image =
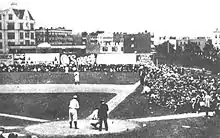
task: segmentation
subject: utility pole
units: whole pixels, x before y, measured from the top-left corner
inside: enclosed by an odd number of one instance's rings
[[[7,30],[6,19],[6,15],[7,14],[3,13],[3,37],[4,35],[3,41],[3,45],[4,49],[3,47],[4,52],[3,50],[4,53],[8,53],[8,48],[7,37],[6,39],[7,35]]]

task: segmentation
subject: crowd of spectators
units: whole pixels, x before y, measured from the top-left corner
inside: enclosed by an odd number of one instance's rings
[[[196,70],[188,68],[185,68],[174,65],[159,65],[159,68],[143,68],[144,72],[144,84],[150,87],[151,91],[149,93],[150,98],[150,102],[153,102],[160,106],[167,107],[178,113],[191,112],[197,112],[204,111],[204,98],[207,94],[211,96],[211,110],[217,109],[220,102],[220,79],[217,75],[215,76],[205,73],[204,70]]]
[[[68,72],[73,72],[77,70],[81,72],[89,71],[94,72],[137,72],[139,67],[139,65],[106,65],[102,64],[84,65],[77,65],[79,66],[74,65],[68,66],[56,64],[39,64],[35,65],[25,64],[14,64],[10,65],[0,64],[0,72],[65,72],[65,67],[68,67]]]

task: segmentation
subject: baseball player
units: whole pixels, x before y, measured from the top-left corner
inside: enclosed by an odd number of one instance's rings
[[[66,64],[65,69],[65,74],[68,74],[69,72],[69,68]]]
[[[96,129],[100,128],[99,127],[100,122],[99,124],[98,112],[99,108],[96,108],[93,112],[91,116],[92,121],[93,120],[95,120],[97,121],[90,124]]]
[[[210,105],[211,97],[206,91],[205,95],[206,94],[204,98],[205,102],[206,112],[206,117],[210,116],[209,115],[208,113],[210,109]]]
[[[80,84],[79,79],[79,72],[76,70],[74,73],[74,74],[75,85],[79,84],[78,85]]]
[[[79,102],[77,101],[77,97],[78,96],[74,95],[72,100],[70,101],[69,108],[69,120],[70,128],[72,128],[72,121],[74,121],[75,129],[78,129],[77,124],[78,115],[77,117],[77,111],[79,108]]]
[[[104,100],[100,100],[102,101],[99,103],[101,103],[100,107],[98,111],[99,125],[100,123],[99,130],[100,131],[102,131],[102,122],[104,121],[105,126],[105,130],[108,131],[108,125],[107,121],[108,115],[108,110],[109,110],[108,106],[105,102]]]

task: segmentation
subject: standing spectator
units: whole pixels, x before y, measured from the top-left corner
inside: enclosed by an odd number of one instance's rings
[[[145,75],[144,67],[142,65],[139,69],[139,73],[140,81],[141,85],[144,85],[144,81]]]
[[[108,113],[107,113],[109,109],[108,106],[104,101],[105,100],[101,100],[101,104],[99,110],[98,111],[98,115],[100,126],[99,127],[99,131],[102,131],[102,126],[103,120],[105,125],[105,130],[108,131],[108,122],[107,124]]]
[[[78,129],[77,124],[78,114],[77,116],[77,111],[79,108],[79,102],[77,101],[77,97],[78,96],[74,95],[72,100],[70,101],[69,108],[69,118],[70,128],[72,128],[72,121],[74,121],[75,129]]]

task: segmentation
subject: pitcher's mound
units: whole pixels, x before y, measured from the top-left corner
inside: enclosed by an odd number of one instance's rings
[[[94,120],[78,120],[78,128],[80,129],[74,129],[74,122],[73,124],[73,128],[70,129],[69,126],[69,122],[67,121],[60,121],[50,122],[34,125],[29,126],[25,128],[25,130],[38,135],[57,136],[66,136],[86,135],[101,134],[110,133],[117,133],[125,131],[128,131],[136,128],[140,126],[134,122],[127,121],[123,120],[108,120],[108,124],[109,128],[108,131],[105,131],[103,122],[103,130],[101,131],[94,129],[90,124],[90,123],[94,123]]]

